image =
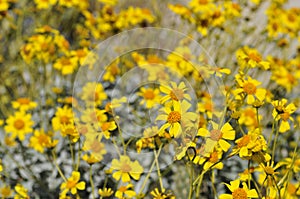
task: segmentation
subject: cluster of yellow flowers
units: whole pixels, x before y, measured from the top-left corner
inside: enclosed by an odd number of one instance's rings
[[[270,0],[266,2],[258,0],[234,1],[191,0],[184,5],[153,1],[144,4],[113,0],[0,0],[0,40],[4,47],[0,49],[0,78],[4,80],[0,87],[0,143],[0,198],[7,198],[104,198],[135,199],[200,198],[241,199],[255,198],[274,199],[280,198],[295,199],[300,198],[300,155],[299,148],[300,114],[299,110],[300,50],[300,8],[288,8],[286,0]],[[164,40],[172,40],[175,49],[167,51],[160,49],[136,49],[118,57],[106,64],[96,80],[89,80],[91,74],[106,61],[107,54],[92,50],[99,42],[122,31],[137,27],[147,30],[148,26],[159,27],[163,24],[178,25],[178,21],[190,35],[177,40],[164,34]],[[256,27],[255,14],[262,12],[265,21],[263,27]],[[106,52],[114,54],[130,48],[120,41],[118,48]],[[212,57],[202,50],[192,48],[195,41],[199,41]],[[85,77],[77,77],[81,69],[88,71]],[[75,84],[79,78],[86,80],[83,85]],[[210,81],[218,81],[215,88]],[[223,97],[217,99],[215,92]]]

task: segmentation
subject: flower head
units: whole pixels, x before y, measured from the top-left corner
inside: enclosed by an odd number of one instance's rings
[[[77,193],[77,190],[84,190],[85,188],[85,182],[81,181],[79,183],[80,177],[80,173],[76,171],[73,171],[70,178],[67,179],[67,181],[62,183],[60,187],[60,188],[62,191],[62,195],[65,195],[70,191],[73,195]]]
[[[255,189],[249,189],[245,182],[242,183],[243,187],[241,189],[240,184],[240,179],[236,179],[238,180],[231,181],[230,184],[225,184],[232,193],[230,194],[221,194],[219,198],[222,199],[243,199],[254,198],[258,198],[258,195]]]

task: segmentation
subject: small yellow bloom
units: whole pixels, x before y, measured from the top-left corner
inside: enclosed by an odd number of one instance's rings
[[[29,147],[31,147],[37,151],[44,154],[45,148],[52,148],[56,146],[58,142],[58,140],[53,140],[51,134],[51,133],[46,134],[43,129],[39,130],[35,130],[34,133],[34,134],[30,139]]]
[[[125,186],[120,186],[118,189],[115,194],[116,198],[122,199],[125,198],[133,198],[136,194],[136,193],[133,189],[133,185],[131,184],[129,184]]]
[[[21,185],[22,184],[18,184],[15,186],[16,196],[15,194],[14,199],[28,199],[30,198],[28,194],[28,190]]]
[[[225,184],[232,193],[233,194],[221,194],[219,197],[219,199],[243,199],[254,198],[258,198],[258,195],[255,189],[249,189],[246,183],[244,182],[242,183],[243,187],[241,189],[240,186],[240,179],[236,179],[238,180],[231,181],[230,184],[230,185],[225,183]]]
[[[134,162],[131,162],[130,158],[127,156],[122,155],[119,160],[115,159],[112,160],[111,169],[116,170],[113,174],[113,179],[114,177],[117,181],[118,180],[121,178],[122,182],[129,182],[131,177],[136,180],[138,180],[143,172],[143,168],[136,159]]]
[[[110,188],[106,188],[106,187],[102,189],[99,189],[98,191],[99,195],[105,198],[105,197],[109,197],[115,192]]]
[[[37,107],[37,103],[32,101],[28,98],[18,98],[17,100],[12,102],[12,106],[14,109],[18,109],[22,111],[26,111],[34,108]]]
[[[13,192],[10,187],[6,185],[6,186],[1,187],[0,190],[0,197],[5,198],[11,198]]]
[[[80,173],[76,171],[73,171],[71,177],[67,179],[67,181],[62,183],[60,187],[60,188],[62,191],[62,195],[67,195],[65,194],[69,192],[70,191],[74,196],[77,192],[77,190],[84,190],[85,188],[85,182],[81,181],[82,182],[79,182],[80,178]]]
[[[33,132],[32,125],[33,127],[33,122],[31,119],[31,115],[26,113],[22,111],[18,112],[16,112],[15,115],[11,116],[10,115],[6,121],[7,124],[4,127],[6,133],[11,133],[11,137],[14,138],[18,137],[22,142],[25,138],[25,135]]]
[[[56,112],[55,115],[55,116],[52,120],[52,126],[54,131],[61,130],[63,126],[64,125],[73,124],[74,120],[73,116],[73,112],[72,109],[67,106],[65,106],[62,108],[58,107]]]
[[[158,104],[160,100],[159,89],[145,88],[143,86],[137,94],[138,95],[144,98],[140,101],[141,106],[142,105],[145,104],[147,109],[152,108]]]

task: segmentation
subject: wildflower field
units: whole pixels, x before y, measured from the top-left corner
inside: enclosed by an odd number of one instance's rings
[[[0,174],[0,198],[29,199],[65,199],[69,198],[98,199],[110,198],[159,199],[246,199],[250,198],[271,199],[300,199],[300,91],[299,87],[300,73],[300,0],[186,0],[162,1],[156,0],[0,0]]]

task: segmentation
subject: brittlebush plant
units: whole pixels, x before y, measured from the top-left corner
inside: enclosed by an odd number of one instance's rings
[[[0,198],[7,198],[156,198],[195,198],[246,199],[250,198],[279,199],[296,199],[300,197],[300,168],[299,137],[300,117],[299,113],[300,45],[300,8],[294,7],[286,0],[255,0],[231,1],[193,0],[180,2],[96,0],[0,0],[0,80],[0,136]],[[104,68],[101,81],[86,82],[77,96],[73,96],[73,85],[78,70],[83,67],[91,71],[97,66],[102,55],[92,50],[98,43],[123,31],[135,28],[168,27],[187,34],[172,51],[156,53],[153,49],[137,50],[117,58]],[[142,78],[151,83],[141,85],[130,93],[131,97],[113,95],[113,89],[125,73],[135,67],[143,70]],[[135,129],[140,135],[131,136],[128,129],[121,128],[121,120],[130,116],[119,114],[129,105],[133,120],[147,127]],[[214,91],[224,95],[224,105],[220,110],[207,81],[211,76],[221,79],[222,85]],[[197,54],[188,46],[191,39],[200,43],[210,57],[203,53]],[[141,159],[141,154],[151,154],[145,159]],[[120,41],[120,49],[125,48]],[[162,65],[168,69],[161,71]],[[211,59],[215,64],[209,64]],[[144,113],[151,113],[150,117]]]

